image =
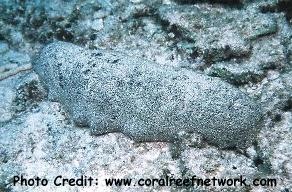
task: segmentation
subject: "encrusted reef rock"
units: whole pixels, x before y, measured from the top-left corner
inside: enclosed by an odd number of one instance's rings
[[[206,61],[211,62],[219,61],[234,57],[242,57],[250,54],[251,46],[250,41],[262,36],[277,33],[277,23],[275,18],[270,14],[264,14],[247,10],[228,9],[221,7],[216,7],[193,5],[164,5],[160,7],[158,12],[161,19],[167,23],[175,29],[175,31],[185,38],[194,41],[198,53],[203,56]]]
[[[39,75],[49,93],[49,98],[61,102],[77,124],[90,127],[94,133],[99,135],[111,132],[119,131],[129,136],[136,141],[166,141],[173,142],[179,140],[179,132],[200,133],[206,141],[221,148],[237,147],[243,148],[249,145],[256,137],[258,131],[262,124],[262,116],[261,107],[245,94],[234,87],[216,78],[210,77],[188,70],[177,70],[173,68],[162,66],[147,60],[128,56],[122,53],[104,50],[87,50],[69,43],[58,42],[47,45],[33,60],[33,68]]]

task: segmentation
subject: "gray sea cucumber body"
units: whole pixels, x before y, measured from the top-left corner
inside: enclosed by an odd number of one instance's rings
[[[90,127],[96,135],[119,131],[137,141],[166,141],[173,142],[177,140],[180,132],[199,133],[210,143],[222,148],[236,147],[243,148],[251,144],[256,137],[258,131],[262,124],[262,114],[260,106],[245,94],[234,87],[216,78],[209,77],[195,72],[184,69],[177,70],[170,67],[161,66],[153,62],[140,58],[131,57],[118,52],[103,50],[86,50],[73,44],[62,42],[57,42],[48,45],[40,51],[33,62],[33,67],[48,90],[50,99],[62,103],[73,119],[76,124]]]

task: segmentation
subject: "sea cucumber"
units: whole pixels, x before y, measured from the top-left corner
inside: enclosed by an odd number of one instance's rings
[[[136,141],[159,141],[174,142],[178,140],[179,132],[184,132],[200,134],[208,143],[213,144],[221,148],[230,148],[235,147],[244,148],[250,145],[256,138],[263,121],[261,108],[259,104],[235,87],[217,78],[210,77],[193,71],[163,66],[142,58],[129,56],[125,54],[108,50],[88,50],[70,43],[60,42],[54,42],[44,47],[33,59],[33,69],[39,76],[44,86],[48,90],[50,99],[61,103],[77,125],[90,127],[93,133],[99,135],[111,132],[121,132]]]

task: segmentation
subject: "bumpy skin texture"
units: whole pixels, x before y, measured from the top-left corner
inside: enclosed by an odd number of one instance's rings
[[[172,142],[177,141],[180,132],[199,133],[210,143],[222,148],[236,147],[243,148],[249,145],[256,137],[258,131],[262,124],[262,114],[260,106],[236,88],[216,78],[210,77],[187,70],[176,70],[170,67],[163,67],[155,63],[139,58],[131,57],[121,53],[103,50],[90,51],[69,43],[58,42],[47,45],[33,60],[33,68],[39,75],[49,93],[49,98],[63,104],[65,108],[71,115],[76,124],[90,127],[96,135],[119,131],[137,141],[167,141]]]

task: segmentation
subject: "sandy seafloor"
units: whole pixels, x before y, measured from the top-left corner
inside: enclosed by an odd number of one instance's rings
[[[74,0],[0,0],[0,191],[163,191],[247,191],[254,192],[271,191],[288,192],[292,190],[292,68],[291,55],[292,51],[291,12],[292,4],[290,0],[239,0],[233,1],[219,0],[215,1],[207,0]],[[49,101],[36,73],[30,69],[32,57],[41,47],[55,40],[67,41],[91,49],[101,48],[114,50],[156,62],[157,64],[198,71],[220,78],[237,87],[262,104],[265,116],[265,123],[260,132],[256,143],[244,150],[223,150],[199,140],[193,145],[178,149],[167,143],[160,142],[136,143],[121,133],[112,133],[101,136],[92,136],[88,128],[80,128],[74,125],[60,103]],[[177,178],[187,178],[195,175],[200,178],[233,178],[243,175],[249,182],[256,178],[277,178],[277,186],[207,187],[177,187],[153,186],[107,187],[102,181],[106,178],[162,178],[167,175]],[[81,175],[91,176],[99,179],[99,185],[90,187],[54,186],[51,181],[46,187],[12,185],[14,175],[22,175],[27,178],[38,176],[52,181],[58,175],[77,178]]]

